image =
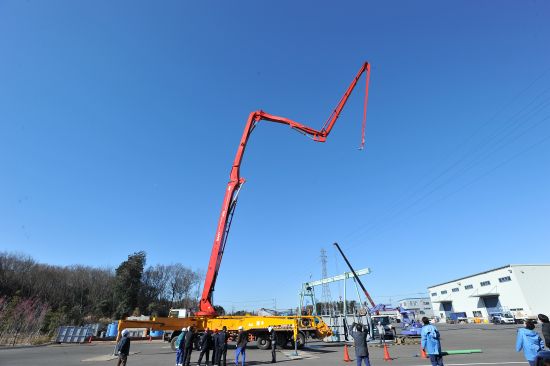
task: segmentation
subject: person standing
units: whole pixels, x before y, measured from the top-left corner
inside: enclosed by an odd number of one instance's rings
[[[184,354],[185,336],[187,332],[187,328],[182,328],[181,332],[176,339],[175,343],[176,349],[176,366],[183,366]]]
[[[218,334],[219,332],[217,328],[215,328],[212,335],[212,365],[218,365],[217,358],[218,349],[217,346],[217,340]]]
[[[369,337],[368,331],[364,330],[362,324],[353,323],[351,327],[351,334],[354,340],[355,353],[356,357],[357,366],[361,366],[364,361],[365,366],[370,366],[369,354],[367,342]]]
[[[239,326],[238,329],[239,330],[237,338],[237,347],[235,353],[235,365],[238,365],[239,361],[239,355],[242,355],[242,366],[246,365],[245,364],[246,352],[246,348],[248,340],[248,333],[244,331],[242,326]]]
[[[271,326],[268,327],[269,336],[271,344],[271,352],[272,358],[271,363],[276,363],[276,334],[275,329]]]
[[[383,325],[382,325],[380,321],[379,320],[376,327],[379,334],[380,344],[382,344],[385,339],[385,329]]]
[[[201,350],[198,361],[198,365],[200,365],[203,357],[206,353],[205,364],[206,365],[208,365],[209,361],[210,349],[211,351],[212,345],[212,335],[209,329],[205,328],[204,334],[202,336],[200,340],[200,346]],[[212,360],[214,361],[214,357]]]
[[[222,366],[226,366],[227,348],[227,341],[229,337],[226,326],[223,326],[222,331],[219,332],[214,340],[215,343],[214,346],[216,350],[216,358],[214,362],[217,365]],[[223,365],[222,362],[222,357],[223,359]]]
[[[193,345],[195,337],[195,330],[193,326],[190,326],[185,336],[184,341],[184,364],[185,366],[189,366],[190,364],[190,359],[193,348]]]
[[[426,353],[429,357],[432,366],[443,366],[443,360],[442,356],[440,338],[440,334],[436,327],[430,323],[428,317],[423,317],[422,320],[423,326],[421,332],[421,347]]]
[[[542,325],[542,332],[545,342],[546,348],[550,348],[550,324],[548,316],[544,314],[538,314],[538,319],[541,321]]]
[[[544,342],[537,332],[535,330],[535,325],[533,321],[527,320],[525,324],[525,328],[518,329],[516,343],[516,352],[523,350],[525,359],[527,360],[530,366],[535,366],[536,364],[537,353],[542,350],[544,350]]]
[[[130,344],[129,331],[126,329],[124,329],[121,334],[122,336],[118,344],[117,345],[117,351],[118,357],[117,366],[125,366],[127,362],[127,358],[129,354],[130,348]]]

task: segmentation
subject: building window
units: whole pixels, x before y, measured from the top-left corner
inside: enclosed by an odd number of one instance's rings
[[[509,276],[504,276],[506,277],[499,278],[499,282],[506,282],[511,281],[511,277]]]
[[[430,305],[430,302],[425,302],[427,301],[423,302],[424,305]]]
[[[458,292],[459,290],[459,288],[454,288],[453,287],[452,292]]]
[[[512,308],[514,309],[510,309],[510,311],[523,311],[523,308]]]
[[[442,295],[447,294],[447,290],[442,290],[441,293]]]
[[[471,285],[467,285],[464,287],[467,291],[469,289],[473,289],[473,285],[469,284]]]
[[[432,298],[433,296],[437,296],[437,293],[433,292],[435,293],[431,293]]]
[[[421,311],[418,312],[423,315],[424,313],[425,315],[425,312],[421,310]]]
[[[482,281],[481,283],[480,281],[480,286],[486,286],[490,285],[490,281]]]
[[[473,316],[476,317],[482,317],[482,315],[481,311],[473,311]]]

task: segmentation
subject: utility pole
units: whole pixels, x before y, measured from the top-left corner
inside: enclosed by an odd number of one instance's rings
[[[322,307],[321,311],[322,315],[329,315],[332,313],[331,304],[331,297],[330,288],[328,283],[323,283],[322,288]],[[327,259],[326,250],[323,248],[321,251],[322,276],[323,279],[328,277],[327,270]]]

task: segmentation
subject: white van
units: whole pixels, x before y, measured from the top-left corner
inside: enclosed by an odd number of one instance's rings
[[[490,319],[491,323],[498,324],[515,324],[515,319],[511,313],[507,312],[503,313],[491,313],[490,315]]]

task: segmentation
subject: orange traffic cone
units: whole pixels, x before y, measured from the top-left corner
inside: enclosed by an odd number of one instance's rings
[[[421,347],[421,358],[423,358],[427,359],[428,357],[424,349]]]
[[[390,361],[393,359],[390,356],[389,351],[387,346],[388,345],[384,343],[384,361]]]
[[[348,350],[348,346],[346,345],[345,345],[344,350],[344,361],[346,362],[350,362],[352,361],[349,356]]]

